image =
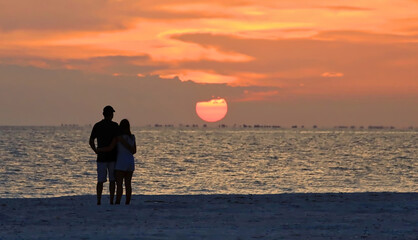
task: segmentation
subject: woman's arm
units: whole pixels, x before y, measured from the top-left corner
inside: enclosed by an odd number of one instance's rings
[[[134,154],[137,152],[136,141],[134,134],[133,137],[134,143],[132,147],[131,153]]]
[[[111,143],[111,144],[105,147],[103,147],[97,148],[97,152],[108,152],[112,151],[115,147],[117,143],[118,139],[118,137],[114,137]]]

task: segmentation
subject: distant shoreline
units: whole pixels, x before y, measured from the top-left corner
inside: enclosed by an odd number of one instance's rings
[[[374,131],[383,130],[406,131],[418,131],[418,126],[398,127],[393,126],[377,125],[358,126],[352,125],[344,126],[346,125],[330,126],[320,126],[312,125],[314,126],[302,125],[279,125],[257,124],[235,124],[231,125],[225,124],[216,124],[213,123],[209,124],[150,124],[144,125],[132,126],[133,128],[156,129],[248,129],[246,130],[255,129],[261,129],[284,130],[334,130],[357,131],[368,131],[366,130]],[[9,127],[14,128],[43,128],[47,127],[66,128],[92,128],[92,124],[81,125],[77,124],[61,124],[59,125],[0,125],[0,128],[5,128]]]

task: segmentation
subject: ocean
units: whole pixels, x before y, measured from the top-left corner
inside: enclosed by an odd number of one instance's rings
[[[133,179],[133,194],[173,194],[177,195],[200,194],[256,194],[354,192],[418,192],[418,134],[417,130],[375,129],[371,130],[367,129],[283,129],[213,128],[163,128],[144,127],[132,128],[137,140],[138,151],[135,155],[136,167]],[[96,156],[88,144],[91,127],[66,126],[62,127],[14,127],[2,126],[0,130],[0,198],[32,198],[95,194],[96,180]],[[108,194],[106,186],[103,194]]]

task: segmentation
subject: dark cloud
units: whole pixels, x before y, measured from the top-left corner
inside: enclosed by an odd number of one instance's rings
[[[87,59],[83,59],[65,60],[65,65],[68,66],[69,65],[73,68],[91,72],[112,74],[115,73],[125,75],[150,74],[155,71],[159,69],[164,69],[168,67],[166,64],[162,64],[157,62],[153,62],[148,55],[142,55],[138,56],[110,56],[96,57]]]
[[[118,4],[114,1],[93,0],[91,1],[73,0],[57,1],[52,0],[38,1],[29,0],[13,1],[1,0],[0,5],[0,29],[6,31],[22,29],[33,30],[55,30],[59,31],[72,30],[109,30],[126,28],[129,20],[125,13],[121,14],[126,7],[123,1]]]
[[[135,76],[139,74],[145,75],[150,74],[157,70],[164,69],[170,67],[165,63],[153,62],[148,55],[126,56],[117,55],[104,56],[81,59],[52,59],[37,57],[33,57],[27,56],[23,57],[19,56],[15,57],[6,57],[0,58],[0,63],[4,63],[24,65],[30,65],[42,67],[48,69],[77,69],[85,72],[107,74],[133,75]]]

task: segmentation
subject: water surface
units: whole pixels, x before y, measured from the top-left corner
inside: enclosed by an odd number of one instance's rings
[[[134,194],[257,194],[347,192],[418,192],[418,132],[397,130],[313,130],[291,129],[261,129],[133,128],[138,147],[133,184]],[[87,127],[0,127],[0,149],[1,153],[0,180],[0,197],[46,197],[89,194],[95,194],[96,174],[96,156],[87,144],[91,129]]]

